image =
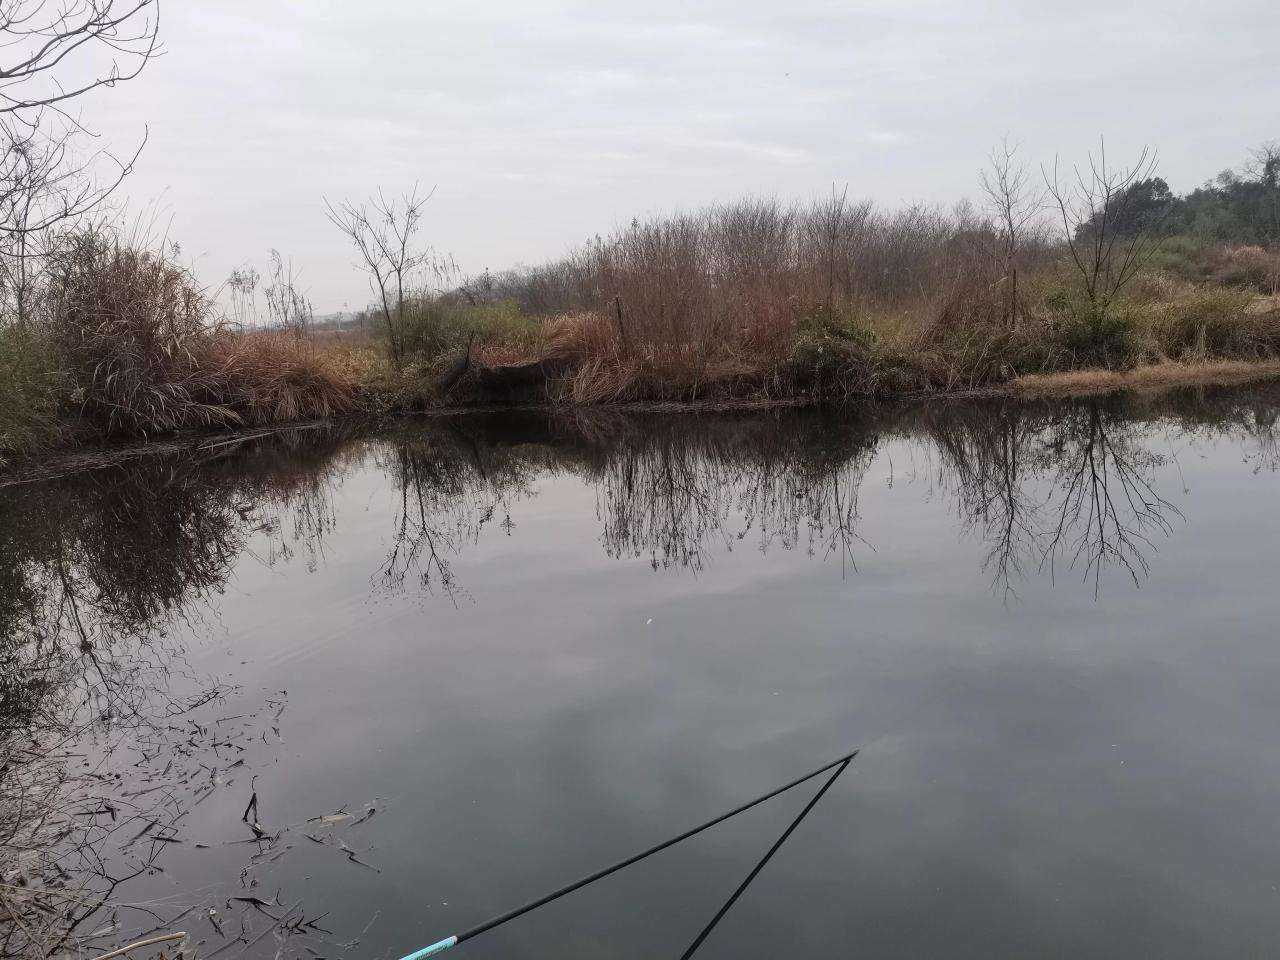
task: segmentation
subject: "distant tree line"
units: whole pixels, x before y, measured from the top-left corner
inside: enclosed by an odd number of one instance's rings
[[[1151,176],[1136,181],[1127,187],[1127,195],[1109,211],[1098,211],[1077,229],[1077,237],[1082,238],[1100,230],[1110,230],[1122,235],[1152,232],[1161,235],[1191,235],[1218,242],[1265,246],[1280,246],[1280,140],[1258,147],[1240,171],[1226,170],[1203,185],[1181,196],[1174,194],[1163,177]],[[1112,218],[1110,225],[1102,222],[1104,215]]]

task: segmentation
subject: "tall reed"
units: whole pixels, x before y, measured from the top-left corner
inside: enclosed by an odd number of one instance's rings
[[[73,385],[68,400],[80,418],[110,434],[147,436],[182,429],[238,426],[327,416],[355,409],[354,386],[337,371],[329,359],[298,335],[280,331],[241,333],[223,320],[215,304],[186,269],[159,250],[129,245],[109,232],[90,230],[66,238],[51,260],[42,327]]]

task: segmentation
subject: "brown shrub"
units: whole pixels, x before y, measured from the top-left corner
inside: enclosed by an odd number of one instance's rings
[[[329,360],[296,336],[280,334],[238,334],[220,320],[214,305],[188,272],[160,252],[130,247],[104,231],[90,231],[68,238],[53,258],[47,312],[42,321],[61,362],[75,384],[71,396],[82,417],[110,434],[149,435],[182,429],[237,426],[325,416],[354,409],[353,386]]]

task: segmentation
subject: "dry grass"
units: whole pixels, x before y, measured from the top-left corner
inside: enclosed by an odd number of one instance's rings
[[[864,392],[870,380],[867,360],[873,342],[892,354],[908,354],[925,341],[940,347],[951,329],[1002,320],[1008,298],[991,266],[990,233],[971,217],[922,207],[886,214],[837,196],[799,207],[756,199],[640,222],[585,247],[559,263],[498,279],[493,295],[541,318],[542,335],[502,348],[492,342],[479,354],[486,362],[514,365],[553,359],[568,368],[563,382],[554,385],[555,397],[576,403],[782,397],[832,389],[842,393]],[[1028,268],[1045,255],[1041,244],[1029,243],[1021,267]]]
[[[351,413],[357,409],[350,372],[338,358],[293,334],[279,331],[260,331],[238,334],[221,331],[209,344],[203,363],[213,370],[219,385],[218,398],[245,424],[275,424],[307,419],[323,419]]]
[[[88,232],[71,238],[54,258],[45,325],[58,355],[76,384],[72,398],[84,418],[102,426],[109,433],[147,434],[194,426],[225,426],[239,422],[231,408],[207,401],[217,390],[217,381],[201,362],[218,332],[208,327],[213,306],[188,274],[159,254],[131,249],[100,233]]]
[[[1221,360],[1190,363],[1168,361],[1136,367],[1126,371],[1091,369],[1048,374],[1035,374],[1019,377],[1007,386],[1012,392],[1025,397],[1058,397],[1098,395],[1124,390],[1151,392],[1187,386],[1240,384],[1280,376],[1280,361],[1255,362]]]
[[[1231,287],[1202,286],[1169,291],[1164,297],[1134,307],[1134,322],[1145,341],[1138,349],[1146,356],[1193,362],[1216,358],[1263,359],[1275,356],[1280,346],[1280,312],[1258,312],[1250,309],[1256,296],[1246,291]]]
[[[35,331],[15,326],[0,326],[0,468],[10,459],[27,454],[54,439],[59,432],[58,411],[60,397],[65,393],[66,378],[60,370],[45,338]]]
[[[1264,294],[1274,296],[1280,294],[1280,252],[1270,251],[1258,246],[1225,246],[1214,250],[1209,260],[1209,275],[1212,280],[1219,283],[1255,290]]]
[[[1076,304],[1052,302],[1053,272],[1046,270],[1039,290],[1030,282],[1016,326],[1001,322],[1001,302],[978,272],[955,279],[947,295],[921,304],[915,317],[893,313],[865,316],[862,323],[820,315],[796,319],[787,326],[787,338],[775,343],[762,336],[703,341],[700,336],[639,339],[609,314],[583,311],[547,319],[538,345],[489,343],[477,357],[486,367],[515,368],[544,361],[558,372],[547,386],[547,399],[573,405],[619,403],[752,402],[983,390],[1050,376],[1070,393],[1075,383],[1088,392],[1092,381],[1129,385],[1128,370],[1143,369],[1130,380],[1145,383],[1187,368],[1202,371],[1192,379],[1222,375],[1235,379],[1237,368],[1254,365],[1263,370],[1280,355],[1280,311],[1244,290],[1150,277],[1113,314],[1096,321]]]
[[[617,402],[744,402],[989,389],[1028,375],[1098,368],[1122,371],[1140,365],[1234,360],[1265,362],[1280,356],[1280,311],[1258,308],[1261,275],[1280,259],[1262,249],[1173,243],[1161,248],[1160,268],[1147,269],[1118,300],[1103,307],[1088,300],[1061,249],[1036,236],[1027,240],[1008,274],[998,255],[998,236],[968,213],[916,208],[890,215],[834,197],[800,208],[756,199],[638,223],[590,244],[562,262],[498,279],[494,296],[538,314],[541,335],[488,339],[476,355],[485,366],[519,370],[540,361],[556,368],[544,397],[576,406]]]
[[[261,424],[350,413],[356,409],[353,382],[334,357],[295,335],[278,332],[240,333],[221,321],[214,306],[189,273],[160,252],[127,246],[108,234],[88,232],[72,238],[54,259],[44,328],[73,385],[69,399],[80,417],[110,435],[147,436],[180,430]]]

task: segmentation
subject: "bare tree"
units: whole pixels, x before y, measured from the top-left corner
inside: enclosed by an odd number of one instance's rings
[[[1280,140],[1272,140],[1264,143],[1252,150],[1250,159],[1245,166],[1245,173],[1267,186],[1274,188],[1280,185]]]
[[[39,116],[33,126],[0,117],[0,137],[4,142],[4,156],[0,164],[0,234],[7,238],[36,234],[88,212],[103,202],[131,171],[146,142],[146,133],[131,154],[121,157],[104,148],[87,153],[78,150],[83,131],[63,125],[52,128]],[[105,175],[99,172],[101,166],[108,167]]]
[[[0,67],[0,113],[18,117],[30,125],[49,106],[63,113],[67,102],[100,87],[109,87],[136,77],[158,52],[159,0],[0,0],[0,32],[5,38],[4,49],[11,60]],[[110,63],[97,66],[105,53]]]
[[[827,273],[826,307],[829,318],[834,314],[836,261],[837,251],[841,240],[847,201],[848,188],[847,183],[842,192],[837,194],[834,183],[829,201],[819,206],[815,206],[813,213],[814,228],[820,237],[826,259]]]
[[[830,196],[814,203],[803,217],[797,218],[803,246],[796,254],[801,258],[812,258],[818,269],[825,273],[825,301],[828,313],[833,314],[838,296],[848,299],[856,295],[856,271],[852,266],[872,212],[870,201],[849,202],[847,185],[839,192],[833,184]]]
[[[397,200],[388,200],[381,191],[366,204],[355,205],[347,200],[337,205],[325,200],[328,218],[354,245],[361,259],[361,265],[369,275],[371,287],[378,297],[387,332],[393,361],[398,365],[402,356],[401,342],[407,285],[414,271],[430,260],[431,250],[416,247],[415,243],[421,224],[423,208],[434,192],[434,188],[420,198],[416,184],[411,192]]]
[[[1033,226],[1044,205],[1045,192],[1033,183],[1028,169],[1015,163],[1018,146],[1005,137],[999,147],[993,149],[989,158],[989,167],[981,173],[980,180],[989,210],[997,225],[995,246],[992,253],[1008,286],[1008,295],[1005,321],[1009,328],[1015,327],[1017,320],[1017,260],[1025,235]]]
[[[1262,202],[1265,206],[1267,221],[1265,228],[1266,235],[1273,243],[1280,239],[1280,140],[1274,140],[1262,144],[1252,152],[1251,160],[1246,164],[1245,172],[1263,186],[1266,192]]]
[[[20,325],[29,316],[33,295],[38,286],[45,257],[58,229],[88,214],[104,202],[130,172],[145,143],[146,136],[129,157],[121,159],[105,149],[78,156],[75,150],[80,131],[65,127],[51,133],[38,121],[34,127],[0,118],[0,140],[4,141],[4,155],[0,162],[0,314],[14,318]]]
[[[1153,224],[1134,216],[1135,186],[1152,177],[1158,165],[1158,155],[1144,146],[1133,166],[1116,168],[1108,164],[1105,141],[1101,141],[1097,156],[1090,152],[1087,172],[1073,166],[1074,182],[1061,180],[1056,157],[1052,173],[1042,170],[1048,193],[1059,212],[1071,260],[1080,276],[1084,292],[1097,318],[1104,317],[1115,297],[1148,261],[1158,241]]]
[[[5,150],[0,166],[0,307],[23,322],[28,314],[49,232],[82,216],[103,203],[130,172],[147,139],[145,131],[137,148],[119,156],[106,149],[81,150],[82,139],[91,136],[79,117],[69,111],[73,101],[96,89],[113,87],[137,76],[160,51],[158,43],[159,0],[0,0],[0,138]]]

